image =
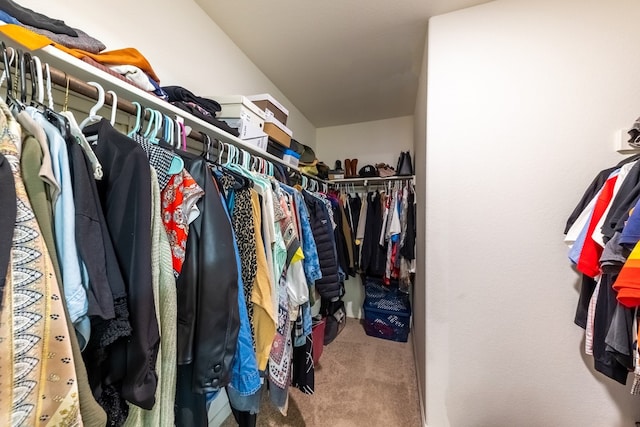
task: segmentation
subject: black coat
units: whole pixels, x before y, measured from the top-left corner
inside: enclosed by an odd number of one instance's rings
[[[310,217],[310,222],[317,249],[322,276],[320,279],[315,282],[315,286],[322,298],[328,299],[341,296],[341,286],[338,274],[338,267],[337,252],[335,243],[334,234],[326,205],[315,197],[304,190],[303,195]]]
[[[176,425],[199,425],[193,421],[200,418],[198,414],[206,413],[204,393],[216,391],[230,382],[240,323],[238,308],[238,271],[231,225],[217,187],[205,159],[183,153],[185,167],[205,193],[197,204],[201,215],[190,225],[185,258],[182,271],[177,281],[178,303],[178,365],[184,365],[179,368]]]
[[[101,205],[120,269],[125,283],[132,334],[128,341],[114,343],[109,362],[112,366],[109,375],[109,383],[119,389],[121,381],[121,396],[128,401],[144,409],[150,409],[154,406],[157,381],[155,367],[160,341],[158,323],[153,298],[151,263],[151,185],[150,168],[147,156],[139,145],[113,128],[105,119],[84,129],[85,135],[98,135],[98,141],[94,148],[95,153],[103,168],[104,177],[96,183]]]

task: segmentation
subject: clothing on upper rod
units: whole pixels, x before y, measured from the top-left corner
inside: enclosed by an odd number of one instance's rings
[[[260,164],[285,180],[290,177],[283,168],[221,144],[228,155],[214,164],[208,161],[210,145],[204,144],[202,155],[183,152],[170,143],[152,143],[160,129],[149,126],[148,140],[139,134],[122,135],[104,118],[80,130],[72,112],[46,114],[45,107],[20,106],[25,84],[13,103],[23,128],[8,113],[3,114],[13,133],[28,136],[21,145],[6,140],[1,152],[26,164],[23,170],[14,170],[12,176],[25,175],[25,182],[35,183],[33,194],[34,218],[41,223],[41,257],[53,266],[49,277],[61,286],[60,293],[52,295],[53,282],[38,291],[51,298],[58,295],[63,309],[56,318],[64,321],[65,334],[50,335],[41,330],[39,340],[44,343],[69,342],[63,363],[75,371],[64,403],[55,414],[26,409],[24,417],[56,420],[63,409],[88,425],[163,425],[175,422],[179,425],[206,425],[206,395],[226,385],[233,406],[250,414],[259,410],[259,371],[271,382],[270,398],[281,411],[286,411],[289,385],[313,393],[313,367],[307,355],[311,350],[311,301],[327,260],[341,267],[321,288],[320,297],[334,296],[324,290],[341,292],[346,267],[335,249],[320,253],[312,228],[313,220],[325,228],[323,237],[334,249],[345,229],[326,226],[345,220],[339,206],[325,195],[289,186],[252,169]],[[59,263],[77,261],[81,286],[71,291],[80,296],[72,299],[62,292],[69,283]],[[14,306],[19,277],[9,273],[1,316],[8,316],[7,305]],[[71,231],[73,244],[59,245],[58,231]],[[57,376],[59,372],[40,362],[35,371]],[[1,388],[2,401],[10,401],[15,389]],[[0,365],[6,379],[15,373],[14,366]],[[185,167],[178,173],[170,172],[178,156]],[[46,385],[36,381],[36,394],[47,393]],[[12,411],[0,408],[0,418],[7,419]],[[84,351],[81,355],[74,329],[82,340]],[[312,221],[308,201],[317,207]],[[154,113],[154,124],[168,125]],[[3,191],[3,195],[18,201],[12,193]],[[274,334],[281,346],[273,347]],[[11,250],[14,254],[22,247],[14,245]],[[8,340],[4,348],[16,347]],[[49,226],[61,220],[64,226]],[[68,195],[72,203],[61,203]],[[299,373],[291,383],[291,372]],[[52,162],[52,152],[60,162]]]

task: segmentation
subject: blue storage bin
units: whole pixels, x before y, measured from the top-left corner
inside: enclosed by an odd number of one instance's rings
[[[411,309],[408,295],[398,291],[397,287],[387,287],[377,280],[368,279],[365,283],[365,298],[363,306],[364,314],[364,328],[367,335],[384,339],[401,342],[406,342],[410,331]]]

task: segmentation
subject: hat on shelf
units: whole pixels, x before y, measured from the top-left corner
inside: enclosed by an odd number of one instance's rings
[[[305,166],[315,166],[318,162],[315,153],[312,148],[304,144],[300,144],[303,148],[300,159],[299,160],[299,164]]]
[[[372,165],[364,165],[359,171],[358,175],[363,178],[368,177],[378,177],[378,170]]]

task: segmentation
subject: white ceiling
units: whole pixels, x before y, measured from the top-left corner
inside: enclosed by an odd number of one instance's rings
[[[325,1],[287,0],[256,1],[249,0],[195,0],[203,9],[316,127],[322,127],[382,119],[413,114],[420,69],[429,17],[487,2],[490,0],[347,0]]]

